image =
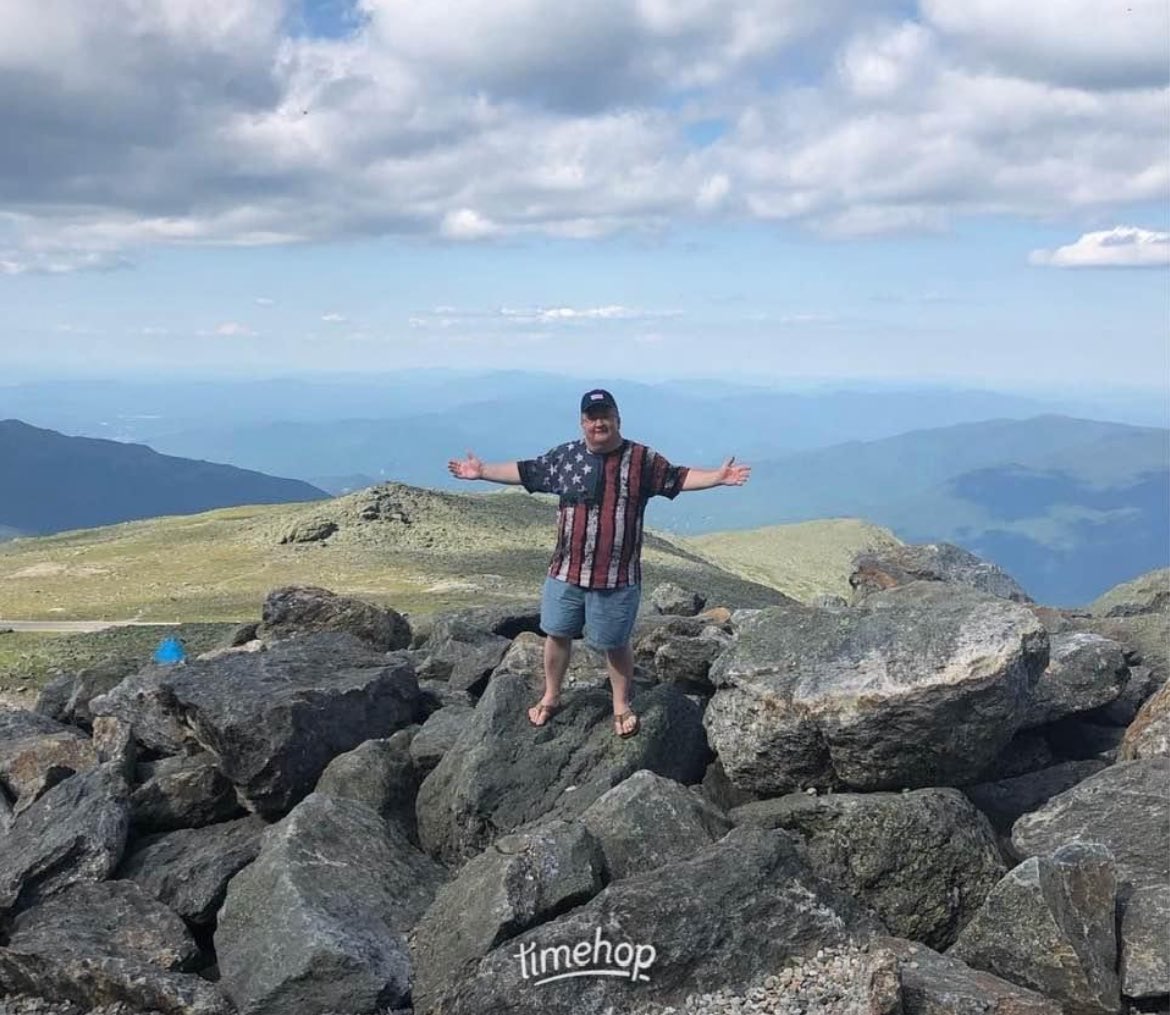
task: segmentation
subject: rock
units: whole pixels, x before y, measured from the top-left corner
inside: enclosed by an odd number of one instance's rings
[[[809,601],[809,605],[821,609],[834,609],[847,608],[849,604],[848,600],[843,596],[835,594],[822,593],[815,596]]]
[[[1030,990],[1018,986],[989,973],[972,969],[957,958],[941,955],[922,945],[901,939],[881,937],[875,940],[875,947],[892,951],[899,958],[904,1011],[906,1015],[1065,1015],[1058,1003]]]
[[[118,877],[135,883],[151,896],[194,925],[211,925],[224,899],[228,883],[240,870],[255,859],[260,847],[260,838],[267,825],[255,815],[231,821],[195,828],[186,828],[138,839],[118,870]]]
[[[1101,842],[1114,856],[1118,886],[1124,900],[1132,889],[1165,884],[1170,873],[1170,853],[1165,849],[1166,830],[1170,823],[1170,798],[1165,790],[1170,783],[1170,757],[1114,764],[1049,800],[1042,808],[1019,819],[1012,828],[1012,849],[1022,858],[1050,853],[1069,841]]]
[[[1127,729],[1119,747],[1119,760],[1128,761],[1149,758],[1170,756],[1170,684],[1166,684],[1140,708],[1133,722]]]
[[[1089,606],[1089,610],[1095,617],[1125,617],[1145,614],[1170,612],[1170,568],[1162,568],[1142,575],[1132,580],[1115,586],[1103,594]]]
[[[148,1009],[181,1015],[228,1015],[233,1010],[218,988],[197,976],[183,973],[199,961],[199,951],[180,918],[128,881],[75,885],[53,899],[17,917],[7,948],[0,948],[0,990],[34,993],[50,1000],[90,1006],[120,1001],[136,1010]]]
[[[581,821],[601,846],[609,879],[615,880],[656,868],[673,861],[689,858],[724,835],[732,826],[725,814],[679,783],[640,769],[601,796],[582,813]]]
[[[706,597],[694,591],[685,589],[673,582],[663,582],[656,586],[650,596],[651,605],[659,614],[671,614],[685,616],[695,616],[706,606]]]
[[[925,789],[904,793],[836,794],[817,796],[798,794],[746,804],[733,810],[730,817],[738,825],[785,829],[801,839],[814,872],[871,908],[892,932],[940,950],[950,945],[1006,871],[993,831],[986,820],[957,789]]]
[[[397,657],[376,654],[348,635],[312,634],[276,643],[268,652],[187,664],[165,682],[170,708],[181,715],[198,741],[216,754],[220,770],[235,786],[244,806],[268,818],[283,814],[310,791],[330,760],[369,739],[386,737],[413,722],[419,710],[417,682],[412,667]]]
[[[421,778],[413,762],[410,749],[419,727],[410,727],[384,739],[368,740],[352,750],[333,759],[322,774],[315,788],[316,793],[362,803],[396,826],[410,842],[417,843],[415,803]]]
[[[704,726],[729,778],[736,785],[764,795],[776,795],[811,786],[826,788],[841,786],[869,790],[960,784],[973,781],[1007,744],[1014,733],[1031,688],[1047,661],[1048,636],[1038,620],[1024,607],[957,586],[920,582],[868,597],[865,605],[837,612],[798,606],[769,608],[744,624],[734,644],[715,661],[710,677],[718,689],[704,715]]]
[[[113,765],[128,783],[134,778],[137,760],[137,743],[133,738],[131,725],[114,717],[102,716],[93,721],[92,747],[99,763]]]
[[[0,836],[2,836],[10,829],[13,819],[12,806],[5,791],[0,786]]]
[[[148,750],[164,755],[196,753],[202,749],[189,728],[175,711],[167,682],[190,664],[184,663],[175,665],[148,665],[119,682],[112,690],[91,699],[89,707],[93,717],[108,716],[129,723],[136,741]]]
[[[964,792],[976,807],[988,817],[996,830],[1007,834],[1016,820],[1042,806],[1055,796],[1074,786],[1107,767],[1107,762],[1097,759],[1065,762],[1034,772],[1008,779],[965,787]]]
[[[938,543],[890,547],[875,551],[865,551],[855,556],[849,582],[854,591],[853,600],[856,605],[872,594],[919,581],[939,582],[969,587],[989,595],[1019,603],[1032,603],[1031,599],[1015,581],[1000,568],[953,544]]]
[[[14,809],[18,813],[61,780],[80,771],[88,771],[97,764],[97,758],[89,738],[78,730],[31,711],[20,709],[0,709],[0,783],[14,799]]]
[[[296,1012],[371,1012],[378,1007],[404,1004],[411,991],[411,967],[405,936],[430,904],[442,880],[440,869],[408,843],[398,830],[362,803],[313,793],[264,834],[259,857],[231,880],[218,922],[215,944],[223,986],[239,1009],[257,1015]]]
[[[492,673],[490,680],[495,680],[500,674],[509,673],[525,676],[536,701],[542,693],[544,685],[543,666],[544,636],[524,632],[517,636],[510,644],[499,664]],[[586,687],[608,687],[608,679],[604,657],[581,643],[575,645],[562,686],[566,691]],[[646,675],[635,672],[635,685],[647,683]]]
[[[441,708],[453,705],[463,705],[469,707],[474,707],[476,699],[465,691],[455,689],[449,686],[445,680],[419,679],[420,702],[422,709],[420,721]]]
[[[1170,993],[1170,886],[1164,884],[1135,890],[1125,904],[1120,923],[1120,971],[1122,992],[1126,997],[1143,1000],[1164,997]]]
[[[720,761],[718,757],[708,765],[702,781],[702,793],[706,798],[722,811],[727,812],[733,808],[760,799],[756,794],[738,788],[727,778]]]
[[[93,716],[88,705],[93,698],[109,691],[133,671],[133,667],[128,667],[125,661],[110,657],[75,674],[63,674],[45,685],[39,693],[34,708],[36,712],[61,722],[88,729],[92,727]]]
[[[431,714],[411,742],[410,754],[420,776],[424,776],[432,770],[455,743],[459,735],[468,723],[474,711],[472,707],[464,705],[456,705],[443,708]]]
[[[867,939],[879,928],[851,899],[814,877],[784,833],[740,827],[693,857],[614,882],[587,904],[510,939],[485,957],[472,975],[452,987],[443,1015],[474,1015],[506,1011],[513,1015],[600,1015],[605,1012],[630,1011],[643,1002],[679,1003],[688,993],[742,985],[780,968],[784,962],[854,938]],[[544,977],[586,967],[624,972],[623,976],[588,976],[538,983]]]
[[[1131,724],[1143,704],[1160,689],[1160,685],[1154,672],[1150,667],[1140,664],[1127,665],[1125,682],[1118,697],[1108,704],[1086,715],[1087,719],[1094,722],[1122,726],[1127,726]]]
[[[1111,763],[1117,760],[1118,752],[1125,733],[1124,729],[1110,725],[1101,725],[1073,717],[1056,722],[1044,728],[1045,735],[1052,749],[1054,758],[1058,761],[1097,759]]]
[[[1052,766],[1057,762],[1043,730],[1031,729],[1018,732],[974,781],[981,783],[1005,780],[1045,769]]]
[[[689,624],[690,631],[678,622],[692,618],[672,617],[668,623],[657,626],[640,638],[634,645],[635,656],[657,680],[677,683],[684,692],[710,695],[715,690],[709,679],[711,665],[718,656],[733,640],[721,627],[711,624]]]
[[[235,788],[219,769],[215,756],[205,751],[198,754],[169,757],[155,762],[140,763],[137,767],[137,777],[141,783],[132,792],[130,800],[132,821],[140,831],[163,831],[184,828],[196,828],[240,816],[245,812],[238,799]]]
[[[1121,617],[1076,617],[1071,622],[1075,629],[1094,632],[1119,643],[1123,646],[1129,666],[1144,665],[1151,669],[1156,686],[1160,686],[1170,680],[1170,611]]]
[[[1035,686],[1022,723],[1023,728],[1043,725],[1106,705],[1118,697],[1126,682],[1128,673],[1123,651],[1118,643],[1095,634],[1084,632],[1071,632],[1051,636],[1050,662]]]
[[[309,517],[298,521],[291,525],[280,540],[280,544],[317,542],[326,540],[340,529],[338,524],[331,519]]]
[[[411,950],[416,972],[412,1002],[418,1011],[427,1011],[440,999],[446,987],[467,977],[480,959],[501,943],[552,916],[588,901],[602,889],[604,862],[601,849],[582,824],[555,821],[531,833],[503,836],[467,864],[454,881],[442,887],[411,937]]]
[[[129,821],[127,788],[120,774],[113,767],[104,765],[61,781],[14,819],[0,850],[0,913],[25,909],[79,882],[104,880],[110,876],[121,858],[126,843]]]
[[[424,650],[426,661],[418,666],[420,675],[430,678],[445,680],[455,689],[467,691],[475,695],[481,692],[493,670],[500,664],[511,643],[511,639],[496,634],[483,625],[484,619],[479,613],[461,612],[439,616],[435,620]]]
[[[562,709],[542,728],[531,727],[526,713],[532,695],[523,676],[501,673],[489,685],[461,739],[459,750],[448,752],[423,782],[418,795],[417,812],[420,841],[429,854],[456,866],[486,847],[496,835],[516,830],[525,824],[577,816],[603,793],[641,767],[685,783],[699,780],[708,760],[697,706],[672,687],[664,686],[638,696],[634,702],[641,719],[641,732],[628,740],[621,740],[612,732],[612,701],[606,691],[582,690],[564,695]]]
[[[261,640],[270,642],[316,632],[339,632],[349,634],[378,651],[387,652],[408,648],[411,641],[410,628],[402,616],[394,610],[377,606],[351,597],[337,595],[327,589],[304,586],[288,586],[269,591],[262,608],[262,621],[256,633]]]
[[[1056,999],[1075,1015],[1115,1015],[1120,1006],[1119,982],[1116,974],[1117,944],[1115,925],[1116,880],[1112,854],[1098,843],[1076,842],[1062,846],[1049,856],[1033,856],[1012,870],[992,891],[980,911],[959,936],[949,953],[969,964]]]

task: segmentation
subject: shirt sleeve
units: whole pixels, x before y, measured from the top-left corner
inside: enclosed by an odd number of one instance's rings
[[[517,463],[522,486],[530,493],[560,493],[561,489],[559,468],[561,447],[556,447],[534,459],[522,460]]]
[[[651,449],[647,450],[647,468],[648,472],[647,497],[660,496],[673,499],[681,492],[683,484],[690,470],[685,466],[674,466],[664,457]]]

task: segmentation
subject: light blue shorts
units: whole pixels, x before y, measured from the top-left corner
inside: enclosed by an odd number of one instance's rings
[[[592,590],[547,577],[542,590],[541,613],[541,627],[546,634],[562,637],[580,638],[584,633],[586,645],[597,650],[617,649],[628,645],[634,627],[640,601],[641,585],[632,585],[610,590]]]

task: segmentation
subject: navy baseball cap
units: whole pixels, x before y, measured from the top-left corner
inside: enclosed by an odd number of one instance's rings
[[[581,401],[581,413],[584,414],[593,409],[611,409],[617,412],[617,405],[612,395],[604,389],[593,389],[583,395]]]

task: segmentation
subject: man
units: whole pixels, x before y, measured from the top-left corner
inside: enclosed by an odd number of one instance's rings
[[[628,704],[634,665],[630,640],[640,600],[643,515],[648,500],[655,495],[673,499],[679,492],[746,483],[751,470],[730,458],[716,470],[674,466],[650,448],[621,437],[618,407],[610,392],[595,388],[582,397],[580,422],[583,439],[561,444],[535,459],[485,465],[472,452],[447,464],[455,478],[524,486],[529,492],[557,493],[560,497],[557,544],[542,591],[541,626],[547,636],[543,647],[545,694],[527,711],[530,724],[543,727],[561,707],[561,685],[569,664],[572,640],[585,632],[591,646],[604,652],[613,694],[614,732],[623,739],[635,735],[641,726]]]

